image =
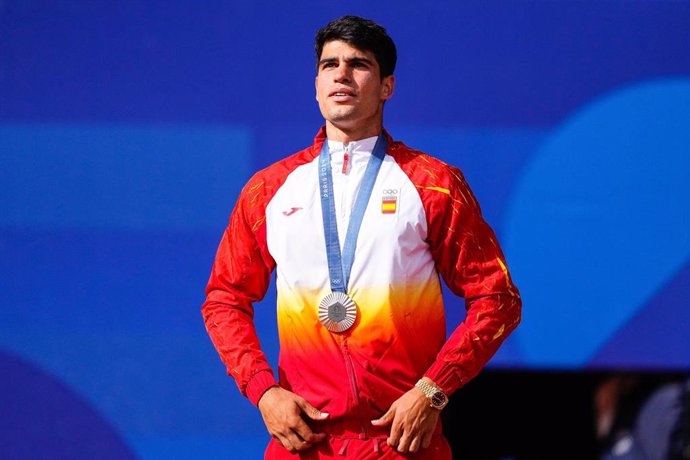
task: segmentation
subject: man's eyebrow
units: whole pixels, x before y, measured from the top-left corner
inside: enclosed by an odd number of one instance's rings
[[[344,59],[348,64],[353,63],[361,63],[372,64],[372,62],[369,58],[365,57],[360,57],[354,56],[356,57],[349,57]],[[333,57],[325,58],[319,61],[319,65],[324,65],[322,64],[328,63],[337,62],[339,58]]]
[[[348,63],[362,63],[371,64],[372,62],[371,60],[366,57],[359,57],[356,56],[354,57],[347,58],[344,60]]]
[[[319,63],[319,65],[325,64],[326,63],[337,62],[338,59],[334,57],[328,57],[330,58],[325,58],[320,60]]]

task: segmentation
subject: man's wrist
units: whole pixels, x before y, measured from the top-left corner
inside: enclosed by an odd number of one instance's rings
[[[246,387],[246,395],[252,403],[257,406],[260,399],[268,389],[278,385],[271,371],[269,370],[263,370],[253,375]]]
[[[277,384],[269,387],[268,387],[258,399],[256,405],[257,408],[261,409],[260,405],[262,400],[267,396],[269,392],[273,391],[275,389],[280,387]]]
[[[422,377],[414,386],[421,390],[429,402],[429,406],[438,410],[442,410],[448,403],[448,397],[444,391],[430,379],[427,377]]]

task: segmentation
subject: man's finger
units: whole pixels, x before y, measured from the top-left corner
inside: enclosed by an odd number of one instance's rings
[[[325,437],[325,433],[314,433],[308,425],[300,418],[292,429],[300,438],[308,443],[313,443],[322,441]]]
[[[285,436],[283,435],[275,435],[274,438],[276,438],[281,445],[287,450],[291,453],[294,453],[295,451],[290,440]]]
[[[414,438],[410,444],[409,449],[409,451],[414,453],[418,451],[421,443],[421,438],[419,434],[417,434]]]
[[[371,423],[376,426],[384,426],[389,425],[392,421],[394,417],[395,412],[391,407],[383,416],[378,419],[372,420]]]
[[[389,437],[387,441],[388,444],[395,449],[397,449],[400,439],[403,430],[399,421],[394,421],[392,424],[391,431]]]
[[[298,405],[307,416],[313,420],[323,420],[329,417],[328,413],[320,411],[304,399],[299,399],[297,402]]]
[[[287,438],[292,448],[291,452],[297,452],[306,449],[312,445],[303,439],[299,434],[292,430],[287,436]]]
[[[407,452],[410,445],[410,440],[411,442],[410,435],[407,433],[403,433],[403,434],[398,444],[397,451],[403,453]]]
[[[422,445],[423,448],[425,449],[429,447],[431,443],[431,441],[433,437],[433,431],[429,431],[429,432],[424,434]]]

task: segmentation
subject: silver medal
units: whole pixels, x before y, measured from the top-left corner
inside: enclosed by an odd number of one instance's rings
[[[347,294],[340,292],[333,292],[322,299],[319,305],[319,318],[322,324],[331,332],[343,332],[349,329],[355,322],[357,315],[357,308],[355,303]]]

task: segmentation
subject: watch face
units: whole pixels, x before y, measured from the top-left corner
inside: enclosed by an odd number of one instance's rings
[[[433,406],[438,408],[442,408],[447,402],[447,397],[443,392],[439,391],[436,391],[431,398],[431,401]]]

